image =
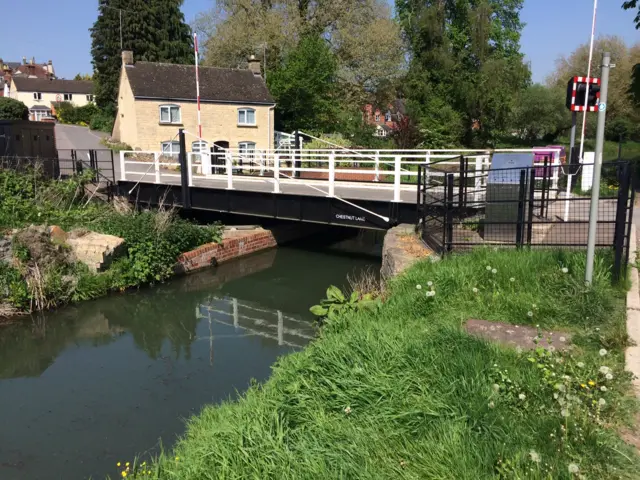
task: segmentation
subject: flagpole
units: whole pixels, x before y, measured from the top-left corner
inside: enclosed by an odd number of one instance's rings
[[[197,35],[194,31],[195,62],[196,83],[197,105],[197,112],[198,134],[199,138],[202,139],[201,112],[200,103],[200,97],[199,74],[199,63],[198,44]]]
[[[590,46],[588,66],[586,82],[586,87],[583,117],[581,137],[579,155],[579,159],[582,160],[584,151],[584,143],[586,127],[586,121],[588,110],[589,93],[590,85],[591,73],[593,54],[595,35],[598,0],[594,0]]]

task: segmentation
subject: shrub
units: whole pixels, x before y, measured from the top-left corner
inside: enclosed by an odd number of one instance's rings
[[[20,309],[25,309],[29,307],[30,298],[26,281],[23,278],[19,270],[11,266],[5,262],[0,262],[0,303],[7,302],[13,306]]]
[[[95,130],[111,133],[112,132],[115,119],[113,116],[106,112],[102,111],[97,111],[99,112],[94,113],[90,120],[90,129]]]
[[[60,102],[55,105],[56,114],[58,119],[61,123],[88,126],[91,122],[93,116],[100,112],[96,104],[90,103],[81,107],[77,107],[69,102]]]
[[[11,98],[5,97],[0,97],[0,120],[28,120],[29,116],[29,111],[26,105],[22,102]]]

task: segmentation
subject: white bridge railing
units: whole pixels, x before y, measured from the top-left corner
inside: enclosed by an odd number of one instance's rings
[[[488,171],[492,153],[511,152],[534,153],[551,153],[550,165],[560,166],[560,148],[543,147],[530,149],[465,150],[395,150],[306,149],[298,150],[250,150],[228,149],[218,153],[187,153],[188,183],[194,187],[194,181],[211,179],[224,180],[227,189],[242,188],[237,181],[252,178],[270,182],[273,193],[281,193],[282,184],[300,183],[325,187],[327,196],[334,197],[336,183],[353,182],[363,183],[392,192],[392,201],[401,203],[401,192],[415,189],[418,173],[418,165],[432,165],[427,171],[427,183],[435,185],[442,184],[442,177],[447,173],[453,173],[456,177],[460,175],[460,156],[464,156],[469,166],[469,174],[478,178],[476,188],[483,188],[487,177],[481,173]],[[120,151],[119,179],[141,182],[174,183],[181,177],[178,154],[153,151]],[[557,189],[559,168],[552,168],[552,189]],[[208,186],[205,180],[197,186]]]

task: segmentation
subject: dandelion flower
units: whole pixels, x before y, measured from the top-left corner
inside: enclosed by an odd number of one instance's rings
[[[537,308],[537,306],[534,302],[534,304],[532,304],[532,308],[535,309]]]
[[[600,387],[600,389],[602,392],[606,392],[608,390],[606,386],[605,387],[604,385]]]
[[[565,408],[561,410],[561,415],[566,418],[570,416],[569,410]]]
[[[497,268],[496,270],[495,268],[491,270],[492,275],[493,274],[496,274],[497,272]]]
[[[608,350],[604,349],[605,348],[599,350],[599,355],[602,356],[606,356],[608,352],[606,351]]]
[[[121,466],[121,462],[117,462],[116,466],[117,464],[117,467],[119,467]]]
[[[515,278],[513,277],[511,277],[510,280],[510,282],[513,282],[511,283],[515,282]]]
[[[553,396],[553,398],[557,400],[559,397],[558,393],[554,393]]]
[[[529,317],[533,317],[533,313],[532,311],[528,311],[527,314]]]
[[[346,406],[344,410],[345,414],[350,414],[352,410],[350,406]]]
[[[121,476],[124,478],[126,478],[128,474],[126,471],[122,471],[124,472],[121,472]]]
[[[422,288],[423,287],[419,284],[417,284],[416,287],[417,290],[421,290]]]
[[[474,294],[477,294],[478,292],[478,288],[474,287],[472,290]]]
[[[548,351],[551,352],[555,352],[556,348],[552,345],[551,344],[548,348]]]
[[[589,386],[595,386],[595,382],[593,380],[589,380],[588,383]]]
[[[579,469],[579,467],[577,464],[573,463],[571,463],[570,465],[569,463],[568,469],[569,473],[574,474],[574,473],[578,473]]]
[[[518,397],[520,400],[524,400],[526,399],[526,395],[524,393],[520,393]]]
[[[488,265],[487,267],[486,265],[486,270],[489,271],[493,270],[492,269],[492,267]]]
[[[599,369],[599,372],[605,375],[609,373],[611,371],[609,367],[605,366],[601,366]]]
[[[567,274],[569,271],[569,269],[565,267],[562,268],[562,273]]]
[[[604,407],[606,404],[606,400],[604,398],[600,398],[598,401],[598,406],[600,407]]]
[[[493,401],[491,401],[490,403],[489,401],[488,407],[492,409],[496,406],[495,405]]]
[[[578,362],[577,365],[580,368],[584,368],[585,365],[584,362]]]
[[[611,380],[613,379],[613,375],[611,373],[607,373],[605,376],[605,377],[607,380]]]
[[[535,450],[531,450],[529,453],[530,458],[533,462],[538,463],[540,462],[540,456]]]
[[[559,337],[559,341],[563,343],[566,342],[566,338],[564,336],[560,336],[562,337]]]
[[[175,461],[179,461],[180,459],[180,457],[176,456],[175,459]]]
[[[433,282],[432,281],[428,281],[427,284],[427,286],[431,287],[433,284]]]
[[[130,464],[130,462],[126,462],[125,465],[125,466],[129,466]]]

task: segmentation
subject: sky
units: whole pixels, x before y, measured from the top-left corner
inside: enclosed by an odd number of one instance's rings
[[[3,23],[0,33],[0,57],[5,61],[21,61],[22,57],[34,57],[39,64],[52,59],[57,76],[61,78],[71,78],[78,73],[91,73],[90,42],[89,30],[97,16],[97,0],[0,0]],[[542,82],[554,69],[556,59],[561,55],[568,55],[579,45],[590,40],[593,0],[525,0],[521,18],[527,24],[523,31],[521,44],[523,52],[531,63],[534,82]],[[618,34],[629,44],[640,41],[640,33],[633,25],[634,12],[621,10],[622,0],[600,0],[596,30],[597,34],[606,35]],[[192,22],[198,13],[209,9],[214,4],[213,0],[184,0],[183,9],[187,22]],[[47,28],[24,28],[35,20],[38,25],[47,24]],[[46,15],[46,22],[42,23],[42,15]]]

